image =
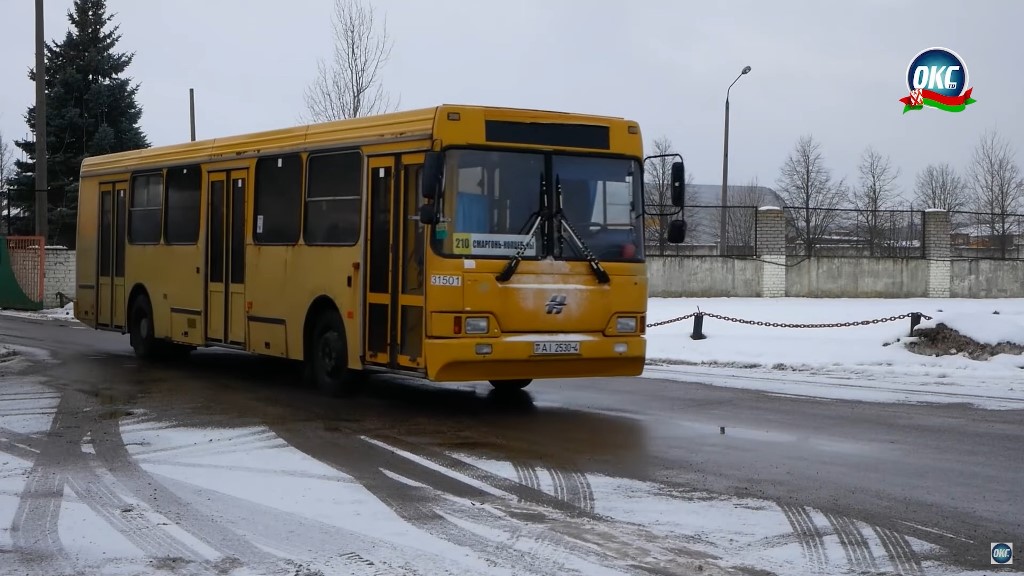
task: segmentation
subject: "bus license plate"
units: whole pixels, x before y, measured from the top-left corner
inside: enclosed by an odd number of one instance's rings
[[[534,354],[579,354],[580,350],[580,343],[575,341],[554,341],[550,342],[533,342]]]

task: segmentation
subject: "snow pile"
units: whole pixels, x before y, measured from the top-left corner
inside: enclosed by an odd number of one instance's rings
[[[11,348],[0,343],[0,360],[6,359],[14,355],[15,351]]]
[[[74,315],[74,302],[70,302],[62,308],[58,308],[46,309],[32,312],[12,310],[0,309],[0,315],[47,320],[56,320],[77,321]]]

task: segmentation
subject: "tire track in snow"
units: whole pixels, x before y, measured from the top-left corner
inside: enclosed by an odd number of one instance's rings
[[[786,517],[803,551],[804,557],[811,565],[820,570],[824,570],[829,564],[824,546],[823,538],[806,509],[801,506],[780,505],[779,506]]]
[[[94,411],[89,411],[91,400],[69,391],[62,395],[50,431],[44,439],[34,440],[39,447],[11,530],[16,549],[53,555],[69,563],[71,559],[59,537],[59,517],[68,487],[98,517],[146,555],[155,558],[179,558],[192,562],[204,562],[204,558],[157,525],[148,516],[124,514],[133,508],[109,486],[92,467],[90,460],[81,448],[83,439],[92,432]],[[39,541],[45,543],[42,550],[38,545]]]
[[[299,559],[317,551],[329,556],[340,554],[349,566],[364,569],[358,574],[458,574],[447,568],[454,560],[424,549],[378,538],[295,513],[283,510],[159,474],[154,474],[154,478],[170,489],[182,500],[200,503],[217,512],[226,528],[236,531],[255,543]]]
[[[70,559],[60,538],[58,527],[61,507],[64,494],[65,478],[62,468],[64,464],[79,446],[80,436],[76,438],[68,425],[76,408],[65,394],[60,400],[48,431],[42,439],[33,440],[39,452],[31,457],[32,467],[20,496],[18,506],[11,527],[11,537],[14,551],[52,557],[59,561],[61,567]]]
[[[27,462],[33,462],[39,454],[38,442],[38,438],[17,432],[4,428],[0,428],[0,453],[6,453],[26,461]]]
[[[832,513],[822,512],[828,520],[838,538],[846,556],[848,564],[857,571],[878,571],[878,566],[868,542],[864,535],[854,521],[849,518]]]
[[[510,479],[491,472],[440,451],[417,444],[392,436],[388,436],[383,440],[371,440],[371,441],[384,443],[428,461],[444,469],[455,472],[488,486],[493,489],[510,494],[519,498],[524,502],[555,510],[574,517],[584,517],[596,520],[603,520],[603,518],[540,489],[529,487]]]
[[[93,444],[96,454],[113,477],[140,501],[156,512],[174,521],[175,525],[225,557],[236,559],[251,568],[263,565],[273,566],[279,563],[280,559],[247,541],[212,517],[203,507],[188,505],[146,471],[133,459],[125,446],[118,420],[111,419],[99,422],[97,433],[93,434]]]
[[[388,436],[388,442],[408,446],[411,450],[391,446],[380,440],[366,439],[392,454],[397,454],[424,469],[431,469],[409,458],[418,458],[504,493],[512,498],[500,497],[489,502],[515,519],[537,525],[588,546],[590,551],[601,550],[608,553],[607,557],[616,565],[621,558],[645,558],[645,564],[635,562],[630,567],[643,573],[662,573],[671,566],[677,569],[681,560],[707,561],[714,557],[710,554],[698,552],[687,546],[684,538],[656,534],[639,525],[624,522],[583,510],[540,490],[536,491],[537,495],[528,492],[525,503],[532,506],[525,508],[515,508],[516,496],[524,495],[525,486],[435,449],[410,443]],[[652,562],[661,565],[652,567]]]
[[[457,546],[468,548],[490,564],[517,567],[520,573],[542,575],[570,573],[571,567],[554,558],[531,554],[508,548],[507,543],[493,540],[451,520],[440,513],[437,508],[442,498],[425,487],[415,487],[394,478],[381,470],[384,466],[401,476],[430,488],[456,494],[476,502],[496,501],[500,498],[476,487],[467,485],[447,475],[416,464],[398,456],[391,450],[352,436],[314,436],[310,431],[287,429],[277,431],[279,435],[294,447],[353,478],[375,497],[386,505],[401,519],[433,536]],[[433,484],[441,484],[445,488],[436,488]]]
[[[872,526],[874,531],[887,555],[895,571],[899,574],[919,575],[923,573],[920,559],[904,535],[898,534],[887,528],[879,526]]]

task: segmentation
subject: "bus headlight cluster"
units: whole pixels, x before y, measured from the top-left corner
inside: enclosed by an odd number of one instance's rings
[[[468,317],[465,321],[465,334],[485,334],[489,332],[489,322],[487,317]]]
[[[620,333],[634,333],[637,328],[637,321],[636,317],[619,317],[616,321],[616,331]]]

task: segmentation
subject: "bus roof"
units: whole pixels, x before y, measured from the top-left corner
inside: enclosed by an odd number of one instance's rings
[[[494,114],[505,118],[526,121],[551,121],[571,119],[575,123],[610,125],[633,123],[623,118],[552,111],[479,106],[445,104],[438,106],[350,119],[325,122],[141,149],[84,158],[81,168],[81,176],[130,171],[147,167],[213,162],[268,153],[281,153],[343,145],[360,145],[380,142],[431,139],[436,121],[445,118],[450,111],[476,111],[487,116]]]

